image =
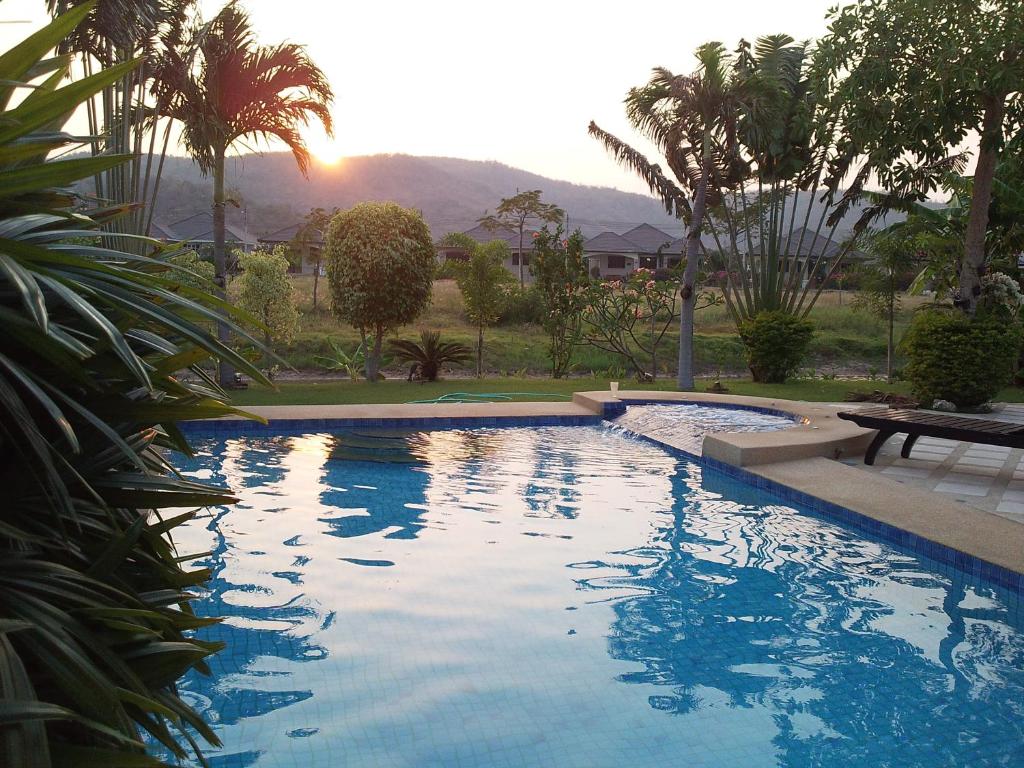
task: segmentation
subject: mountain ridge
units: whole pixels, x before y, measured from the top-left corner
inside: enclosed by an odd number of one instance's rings
[[[391,201],[421,210],[435,240],[448,232],[468,230],[502,199],[524,190],[541,189],[545,200],[567,211],[569,231],[579,228],[588,239],[606,230],[621,234],[644,222],[658,228],[675,239],[683,235],[683,223],[667,214],[660,202],[649,196],[550,178],[498,162],[438,156],[420,156],[398,153],[348,157],[333,166],[313,162],[308,180],[303,177],[289,152],[243,155],[228,159],[226,171],[228,194],[237,204],[228,207],[228,222],[258,237],[295,225],[313,207],[345,209],[363,201]],[[210,210],[212,187],[188,157],[168,156],[155,209],[154,222],[173,228],[175,222]],[[855,204],[835,232],[837,241],[846,237],[861,211]],[[821,210],[821,203],[813,202],[815,217]],[[798,208],[802,217],[808,198]],[[903,218],[894,214],[887,221]]]
[[[494,209],[501,199],[529,189],[542,189],[544,200],[558,205],[568,212],[570,229],[581,228],[588,237],[605,230],[624,231],[641,223],[650,223],[677,237],[682,231],[682,223],[666,214],[662,205],[653,198],[608,187],[591,186],[550,178],[501,163],[448,157],[387,154],[350,157],[333,166],[313,163],[308,181],[303,178],[289,152],[230,157],[226,170],[226,186],[238,205],[229,207],[229,220],[258,236],[295,224],[311,207],[346,208],[364,201],[391,201],[421,210],[435,237],[471,228],[486,211]],[[211,185],[189,158],[168,155],[153,218],[166,225],[210,209]]]

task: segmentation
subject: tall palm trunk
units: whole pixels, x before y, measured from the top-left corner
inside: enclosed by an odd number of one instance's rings
[[[1000,137],[1005,109],[1003,97],[990,99],[985,109],[977,162],[974,176],[971,202],[965,235],[965,252],[959,276],[959,284],[961,305],[966,312],[973,314],[980,291],[980,278],[985,259],[985,239],[993,190],[995,172],[999,157],[997,142]]]
[[[215,281],[220,299],[226,299],[228,282],[226,253],[225,218],[226,197],[225,192],[225,148],[217,147],[214,152],[214,166],[213,170],[214,182],[213,217],[214,252]],[[222,388],[233,387],[235,372],[233,366],[221,359],[218,365],[218,380]],[[230,327],[224,322],[218,322],[218,337],[221,342],[226,344],[230,342]]]
[[[681,390],[694,390],[694,357],[693,353],[694,321],[696,298],[695,284],[698,276],[701,241],[702,223],[705,213],[708,181],[710,176],[712,159],[710,137],[705,133],[702,157],[701,175],[696,191],[686,245],[686,263],[682,280],[677,388]]]

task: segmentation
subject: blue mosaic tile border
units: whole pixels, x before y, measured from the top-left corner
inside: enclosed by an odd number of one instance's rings
[[[930,559],[941,565],[1006,589],[1024,598],[1024,574],[984,560],[758,475],[744,469],[707,457],[695,455],[645,435],[629,432],[635,436],[656,445],[669,452],[768,492],[786,503],[800,506],[824,518],[847,526]],[[284,435],[362,427],[393,428],[418,428],[436,430],[467,428],[498,427],[596,426],[625,412],[627,405],[658,404],[704,404],[692,401],[666,400],[631,400],[604,403],[602,415],[382,418],[314,419],[274,419],[265,424],[249,420],[217,420],[180,422],[178,426],[186,435],[211,437],[238,435]],[[714,404],[738,410],[748,410],[798,420],[793,414],[775,409],[728,404]]]
[[[596,426],[609,417],[606,411],[605,415],[595,415],[463,417],[367,418],[281,419],[273,419],[265,424],[250,420],[233,419],[179,422],[178,426],[185,435],[210,437],[240,435],[274,435],[297,434],[356,428],[400,428],[441,430],[461,428],[543,426]]]

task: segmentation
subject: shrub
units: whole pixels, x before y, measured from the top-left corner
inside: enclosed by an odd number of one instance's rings
[[[455,342],[441,342],[439,331],[422,331],[420,343],[401,339],[391,341],[390,346],[396,360],[412,363],[407,380],[436,381],[443,365],[447,363],[460,364],[471,358],[472,352],[468,346]]]
[[[168,263],[179,268],[173,272],[174,279],[182,285],[204,291],[211,292],[215,289],[214,279],[215,275],[214,265],[208,261],[202,260],[194,250],[188,250],[167,259]]]
[[[761,311],[752,319],[742,322],[739,328],[740,335],[746,348],[747,362],[755,382],[772,383],[782,383],[797,371],[805,357],[813,335],[813,327],[811,323],[788,313],[777,311]]]
[[[177,682],[185,673],[207,671],[205,660],[221,647],[194,634],[216,620],[195,615],[190,604],[211,573],[188,564],[197,556],[175,550],[171,537],[198,507],[234,502],[229,490],[176,476],[168,467],[167,452],[191,450],[176,422],[236,414],[200,367],[206,359],[224,358],[264,383],[270,383],[204,328],[223,317],[237,333],[238,311],[175,278],[181,271],[139,254],[114,250],[122,238],[105,236],[101,228],[111,209],[92,209],[71,191],[100,172],[131,160],[121,155],[69,156],[82,145],[62,130],[63,120],[86,100],[130,76],[137,62],[119,65],[64,85],[68,59],[40,59],[67,37],[95,6],[88,2],[75,7],[0,57],[2,135],[0,139],[0,226],[3,230],[0,305],[5,331],[0,337],[0,477],[5,497],[0,516],[0,766],[42,768],[58,766],[159,766],[184,763],[203,740],[216,744],[218,739],[188,696],[179,694]],[[147,757],[145,740],[164,745],[170,761]],[[53,72],[42,82],[22,89],[8,102],[19,80]]]
[[[538,325],[543,322],[544,308],[543,296],[535,287],[522,288],[517,285],[510,289],[498,321],[498,325],[516,325],[531,324]]]
[[[427,225],[417,211],[403,208],[394,203],[363,203],[334,216],[330,225],[326,243],[327,275],[331,288],[334,312],[374,342],[366,349],[366,375],[369,381],[377,381],[384,335],[391,330],[414,321],[429,303],[436,264],[435,250]]]
[[[278,245],[272,252],[257,250],[238,256],[242,272],[238,280],[238,305],[262,323],[265,344],[269,349],[272,339],[286,343],[293,337],[298,324],[298,313],[292,284],[288,276],[289,263],[286,254],[288,250],[285,246]]]
[[[439,280],[456,280],[460,268],[463,262],[454,259],[450,259],[440,263],[436,266],[434,279]]]
[[[926,310],[916,315],[901,344],[908,360],[904,373],[916,398],[925,406],[937,399],[949,400],[960,409],[970,409],[985,404],[1004,386],[1010,383],[1021,342],[1020,328],[1014,324],[1000,322],[985,316],[973,318],[956,311]]]
[[[469,259],[457,270],[457,283],[462,296],[467,317],[477,327],[476,374],[482,377],[483,363],[484,328],[496,322],[504,305],[509,287],[515,283],[515,278],[503,265],[510,248],[504,241],[497,240],[475,246],[471,252]]]

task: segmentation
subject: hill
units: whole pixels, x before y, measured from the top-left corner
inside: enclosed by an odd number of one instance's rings
[[[675,235],[682,234],[681,223],[666,215],[662,206],[653,198],[606,188],[580,185],[545,177],[499,163],[440,157],[420,157],[405,155],[378,155],[347,158],[335,166],[313,165],[308,181],[299,173],[291,156],[283,152],[260,155],[246,155],[228,161],[226,180],[230,195],[241,204],[228,212],[231,221],[260,236],[293,224],[312,207],[345,208],[366,200],[389,201],[421,209],[435,236],[472,227],[485,212],[518,190],[542,189],[546,201],[554,202],[568,212],[570,229],[581,228],[588,237],[606,230],[625,231],[644,221]],[[168,157],[154,219],[167,224],[210,209],[211,185],[188,158]]]

